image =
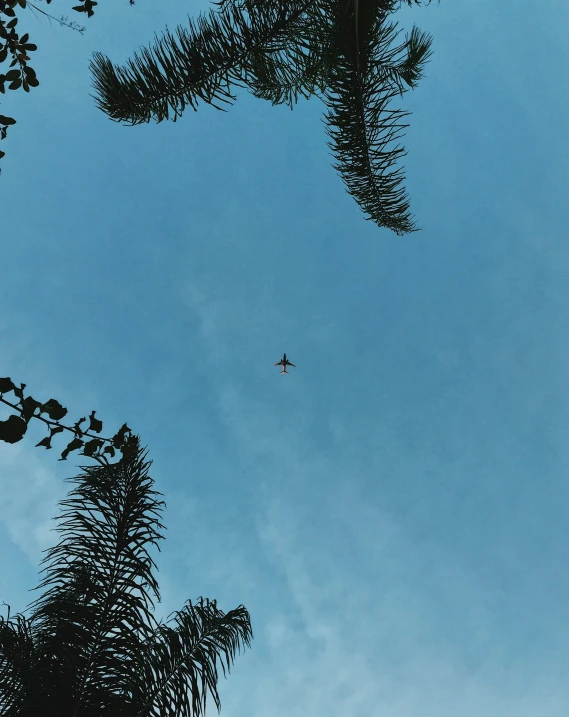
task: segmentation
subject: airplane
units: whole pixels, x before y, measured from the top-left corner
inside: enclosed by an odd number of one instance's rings
[[[287,370],[286,369],[287,365],[290,366],[297,367],[289,361],[287,360],[286,353],[284,354],[283,355],[283,359],[274,365],[279,367],[279,365],[283,367],[281,372],[279,373],[284,374],[288,374]]]

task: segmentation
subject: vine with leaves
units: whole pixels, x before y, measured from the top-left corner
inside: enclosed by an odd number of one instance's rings
[[[61,25],[82,33],[86,28],[64,16],[57,18],[28,0],[0,0],[0,65],[9,61],[9,68],[6,73],[0,72],[0,93],[5,95],[6,89],[13,90],[23,89],[26,93],[40,84],[35,71],[29,64],[31,53],[37,51],[37,45],[30,41],[28,32],[19,36],[17,11],[29,9],[33,13],[39,13]],[[94,0],[79,0],[79,4],[72,8],[75,12],[84,13],[89,17],[93,16],[95,7],[98,3]],[[0,140],[6,139],[8,128],[16,123],[15,118],[0,113]],[[0,160],[6,153],[0,150]],[[129,0],[130,5],[135,5],[134,0]],[[52,0],[45,0],[46,4],[50,4]]]
[[[35,445],[51,449],[51,441],[54,435],[66,431],[73,433],[74,437],[62,452],[60,460],[66,460],[70,452],[82,448],[80,455],[91,457],[102,465],[110,464],[107,456],[114,457],[118,451],[127,459],[136,449],[136,439],[125,422],[112,438],[104,438],[94,434],[100,434],[104,425],[97,417],[94,409],[89,416],[89,427],[84,431],[80,425],[86,421],[86,417],[81,418],[72,427],[59,423],[67,415],[67,410],[56,400],[52,398],[43,403],[30,396],[24,397],[25,384],[15,385],[10,378],[0,378],[0,401],[20,413],[10,415],[6,421],[0,421],[0,440],[13,444],[20,441],[26,433],[30,419],[35,418],[45,423],[49,428],[49,434]],[[19,402],[13,403],[3,396],[12,392]]]

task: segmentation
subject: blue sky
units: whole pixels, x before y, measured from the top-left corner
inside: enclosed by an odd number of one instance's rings
[[[94,409],[110,431],[127,421],[148,447],[158,491],[164,492],[166,537],[158,557],[162,617],[200,595],[216,598],[222,610],[245,604],[250,611],[256,639],[221,686],[222,713],[228,717],[509,717],[566,716],[569,697],[568,556],[569,296],[567,86],[569,8],[559,0],[534,3],[443,2],[396,13],[403,30],[415,24],[434,35],[434,54],[419,88],[400,103],[413,112],[406,135],[406,183],[421,232],[401,238],[366,221],[331,166],[319,100],[302,101],[292,112],[239,93],[238,102],[225,114],[204,106],[173,123],[126,128],[108,121],[90,99],[89,57],[98,49],[120,63],[159,32],[208,7],[207,2],[129,3],[100,2],[83,36],[29,15],[21,21],[39,47],[35,64],[41,87],[2,98],[2,111],[18,118],[3,146],[1,186],[0,374],[25,383],[35,399],[58,398],[75,419]],[[40,426],[17,446],[1,445],[0,597],[18,611],[31,601],[42,551],[55,542],[52,519],[82,458],[58,464],[56,455],[33,446],[45,434]],[[297,367],[284,377],[273,366],[285,350]],[[57,0],[49,8],[57,16],[69,9]]]

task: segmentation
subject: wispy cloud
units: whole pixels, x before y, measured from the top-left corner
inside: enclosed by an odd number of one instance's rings
[[[229,376],[215,386],[219,410],[238,447],[239,466],[246,466],[250,482],[258,487],[255,505],[259,557],[248,560],[246,550],[233,543],[230,564],[213,548],[211,562],[225,566],[212,583],[235,580],[246,605],[252,609],[256,633],[252,654],[238,661],[229,683],[223,689],[223,708],[226,715],[336,715],[408,717],[460,717],[564,715],[569,695],[564,683],[550,674],[558,659],[566,665],[567,656],[563,650],[542,663],[530,651],[515,654],[516,639],[501,622],[504,596],[500,585],[452,552],[441,553],[408,530],[408,521],[382,504],[380,489],[369,492],[369,480],[361,479],[374,468],[375,456],[369,455],[365,464],[354,463],[354,437],[342,421],[332,416],[336,441],[324,454],[318,451],[301,413],[296,421],[287,421],[276,409],[241,390]],[[223,361],[231,351],[216,318],[232,313],[220,298],[214,305],[202,299],[191,303],[201,324],[204,350]],[[429,461],[428,474],[449,469],[434,453]],[[421,471],[420,458],[399,456],[410,471]]]
[[[417,566],[424,557],[419,546],[411,546],[389,517],[375,509],[344,501],[334,515],[325,504],[321,512],[334,522],[351,517],[347,540],[353,561],[366,567],[350,569],[350,559],[337,548],[342,541],[319,541],[298,516],[299,510],[281,498],[270,504],[260,526],[263,545],[276,570],[285,572],[288,593],[260,629],[263,657],[251,660],[250,673],[238,676],[248,684],[226,690],[225,714],[253,714],[338,715],[408,717],[437,717],[459,714],[468,717],[512,715],[565,715],[568,689],[544,670],[524,664],[524,656],[510,664],[500,664],[500,647],[495,640],[498,629],[484,607],[486,589],[457,566],[434,566],[430,581],[416,582]],[[455,633],[445,630],[443,607],[462,602],[467,619]],[[284,606],[290,599],[297,610]],[[479,651],[470,649],[478,642]]]
[[[57,511],[57,502],[63,497],[64,489],[60,478],[49,467],[41,455],[34,454],[30,448],[21,444],[11,445],[0,443],[0,492],[2,496],[0,503],[0,521],[14,545],[20,549],[32,565],[37,565],[41,557],[41,551],[50,546],[54,538],[52,519]]]

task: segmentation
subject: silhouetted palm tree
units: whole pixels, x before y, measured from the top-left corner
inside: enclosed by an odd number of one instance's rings
[[[194,605],[189,601],[168,623],[157,622],[153,615],[153,598],[160,599],[147,547],[161,539],[159,518],[163,504],[147,473],[150,465],[136,438],[136,454],[113,465],[83,468],[84,474],[68,480],[78,485],[60,505],[64,507],[57,530],[62,534],[59,544],[47,551],[40,588],[47,588],[43,595],[32,603],[30,616],[0,617],[0,714],[4,717],[56,717],[173,716],[203,715],[208,691],[220,708],[217,686],[219,664],[225,674],[243,645],[249,646],[252,635],[249,614],[243,605],[225,614],[214,603],[200,598]]]
[[[175,35],[168,31],[149,49],[144,48],[122,67],[115,66],[105,55],[96,52],[91,63],[97,104],[110,118],[130,125],[179,117],[187,105],[196,110],[199,100],[221,109],[218,104],[234,102],[233,87],[248,87],[254,96],[292,107],[301,96],[319,95],[328,109],[324,119],[336,165],[349,191],[370,220],[401,235],[416,230],[403,186],[403,170],[393,168],[406,151],[394,142],[400,138],[408,112],[389,109],[390,100],[416,85],[430,54],[431,37],[414,27],[404,43],[392,45],[399,33],[387,17],[400,6],[400,0],[220,0],[214,3],[220,8],[191,22],[187,30],[179,26]],[[403,0],[410,5],[420,0]]]

